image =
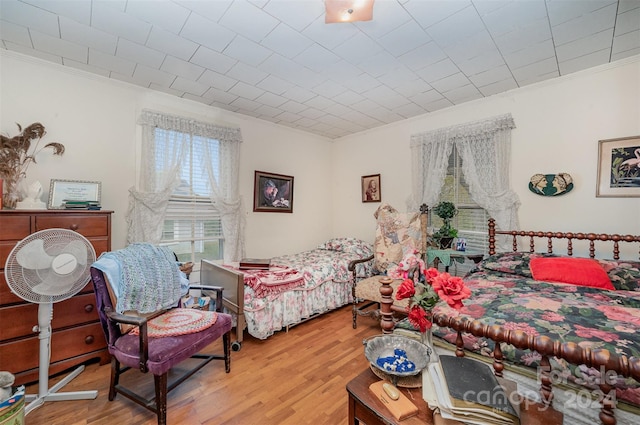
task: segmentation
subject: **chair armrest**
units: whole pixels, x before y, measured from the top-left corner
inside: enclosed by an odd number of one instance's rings
[[[224,288],[219,286],[205,285],[191,285],[189,289],[203,290],[215,292],[215,303],[217,312],[222,312],[223,294]]]
[[[130,316],[115,312],[110,307],[105,307],[105,313],[109,320],[120,324],[120,323],[138,326],[139,330],[138,332],[139,336],[139,368],[141,372],[146,373],[148,370],[147,365],[148,357],[148,338],[147,323],[150,318],[157,317],[164,312],[160,312],[150,317]]]
[[[359,264],[365,263],[370,261],[374,259],[374,255],[372,255],[365,258],[353,260],[349,262],[348,266],[348,270],[351,272],[352,276],[352,284],[355,285],[358,279],[357,280],[357,275],[356,266]]]

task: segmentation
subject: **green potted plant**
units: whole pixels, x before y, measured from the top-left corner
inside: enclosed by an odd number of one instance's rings
[[[458,214],[458,210],[452,202],[443,201],[434,206],[433,212],[442,219],[443,225],[433,234],[433,238],[436,243],[438,243],[441,249],[445,249],[450,248],[454,238],[458,236],[458,231],[451,226],[451,220]]]

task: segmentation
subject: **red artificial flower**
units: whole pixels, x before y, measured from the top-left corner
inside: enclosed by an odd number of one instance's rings
[[[415,288],[413,280],[408,278],[403,280],[403,281],[399,286],[396,292],[396,300],[400,300],[411,297],[415,295]]]
[[[460,310],[463,306],[462,300],[468,298],[471,294],[470,289],[465,286],[461,277],[453,276],[445,272],[434,278],[431,283],[434,290],[442,300],[446,301],[448,305],[457,310]]]
[[[438,277],[440,274],[436,268],[433,267],[428,269],[424,272],[426,282],[430,283],[430,285],[434,278]]]
[[[414,304],[410,308],[408,316],[409,321],[414,327],[419,329],[423,334],[428,329],[432,328],[432,323],[429,319],[425,310],[419,305]]]

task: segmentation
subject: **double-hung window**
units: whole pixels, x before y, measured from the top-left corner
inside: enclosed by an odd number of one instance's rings
[[[452,202],[458,209],[458,213],[452,220],[452,227],[458,230],[458,238],[466,239],[466,251],[488,253],[488,231],[487,226],[489,214],[472,199],[462,171],[462,160],[455,145],[448,160],[447,172],[444,184],[438,200]],[[455,270],[457,275],[463,275],[473,267],[473,263],[467,259],[462,265],[452,261],[451,273]],[[435,231],[442,225],[442,220],[430,210],[430,222]]]
[[[214,206],[211,199],[212,191],[209,173],[213,173],[214,178],[219,182],[220,159],[220,142],[215,139],[183,133],[178,131],[155,128],[155,134],[157,171],[162,170],[161,165],[172,161],[165,156],[173,155],[179,150],[175,144],[184,143],[187,147],[179,164],[180,183],[170,196],[164,222],[160,244],[169,246],[177,255],[179,260],[185,262],[191,261],[198,265],[201,259],[217,260],[223,258],[223,241],[221,221],[219,212]],[[208,165],[205,158],[210,158]]]

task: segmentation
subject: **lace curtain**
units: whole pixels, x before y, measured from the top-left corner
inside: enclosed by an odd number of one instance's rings
[[[224,262],[239,261],[244,255],[244,223],[238,185],[239,156],[242,139],[239,129],[216,126],[188,119],[145,110],[137,121],[142,127],[142,146],[140,182],[138,188],[133,187],[129,189],[129,205],[126,218],[128,226],[127,243],[142,242],[158,243],[161,238],[164,219],[171,195],[180,183],[180,168],[190,147],[192,135],[219,140],[221,161],[218,181],[215,177],[210,152],[206,150],[202,162],[207,171],[211,189],[211,201],[220,214],[223,234],[225,241]],[[156,155],[155,128],[175,131],[169,135],[176,138],[162,148],[172,149],[162,155]]]
[[[447,173],[448,159],[455,145],[462,159],[462,170],[472,198],[478,205],[486,210],[496,221],[497,227],[501,229],[518,229],[517,210],[520,204],[517,194],[511,190],[509,174],[511,134],[511,129],[516,127],[510,113],[481,121],[463,124],[417,134],[411,136],[412,171],[412,193],[411,208],[415,209],[423,203],[434,206],[437,202]]]

